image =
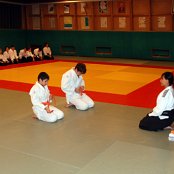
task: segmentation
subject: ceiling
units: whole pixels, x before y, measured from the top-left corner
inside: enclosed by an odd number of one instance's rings
[[[73,3],[74,1],[78,2],[76,1],[81,2],[96,1],[100,1],[98,0],[0,0],[0,4],[1,2],[5,3],[18,4],[26,4],[41,3],[54,3],[58,2],[56,3],[60,2],[58,3],[64,2],[68,3],[72,1]]]
[[[24,4],[37,3],[47,3],[56,2],[65,1],[63,0],[5,0],[7,1],[3,0],[2,1],[0,0],[0,2],[9,3],[17,3]]]

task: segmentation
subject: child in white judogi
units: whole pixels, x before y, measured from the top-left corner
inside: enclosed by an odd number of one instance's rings
[[[4,59],[8,61],[9,64],[13,63],[12,62],[10,58],[9,51],[9,47],[7,46],[6,45],[5,50],[3,54]]]
[[[19,61],[22,62],[27,62],[27,59],[26,48],[24,48],[20,50],[19,53]]]
[[[47,85],[48,84],[49,76],[47,73],[43,72],[41,72],[38,76],[38,80],[35,84],[31,89],[29,93],[29,94],[31,97],[31,101],[33,105],[33,107],[32,108],[34,113],[38,119],[43,121],[50,122],[54,122],[58,120],[63,118],[64,117],[64,113],[60,110],[50,104],[50,103],[52,99],[52,95],[50,95],[50,92]]]
[[[43,59],[47,60],[54,59],[53,55],[52,54],[51,48],[50,48],[48,43],[45,43],[43,50]]]
[[[11,48],[10,47],[8,54],[9,52],[9,56],[13,64],[14,63],[18,63],[18,59],[17,50],[16,52],[15,46],[12,45]]]
[[[84,89],[85,85],[82,75],[86,73],[86,65],[82,63],[78,63],[76,66],[63,74],[61,82],[61,87],[62,91],[66,94],[67,107],[73,105],[78,109],[81,110],[86,110],[93,107],[94,105],[94,101],[88,96],[84,93]]]
[[[28,50],[26,52],[27,60],[29,62],[35,61],[34,60],[34,55],[33,55],[30,47],[26,49]]]
[[[35,48],[34,51],[34,57],[35,61],[39,61],[42,60],[42,50],[39,48]]]
[[[0,65],[5,65],[6,63],[4,61],[4,57],[2,53],[2,49],[0,47]]]

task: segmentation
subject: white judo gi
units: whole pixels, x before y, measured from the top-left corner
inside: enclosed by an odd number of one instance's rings
[[[161,92],[160,93],[157,98],[157,103],[155,107],[154,107],[152,112],[148,114],[141,120],[139,124],[139,128],[146,130],[155,131],[162,130],[167,127],[172,125],[171,124],[174,122],[174,91],[172,86],[168,86]]]
[[[174,109],[174,91],[172,86],[170,86],[166,87],[163,91],[162,90],[159,94],[157,98],[156,105],[153,109],[153,112],[152,112],[147,115],[152,116],[158,116],[161,120],[164,119],[169,118],[168,116],[164,116],[160,114],[164,113],[162,112],[168,110],[169,111],[173,109]]]
[[[6,60],[10,59],[10,55],[9,55],[8,51],[4,51],[3,56],[4,56]]]
[[[43,49],[43,54],[46,55],[50,55],[51,56],[52,55],[52,51],[51,51],[50,47],[46,47],[46,45]]]
[[[75,105],[76,108],[80,110],[86,110],[94,106],[94,101],[88,96],[84,93],[83,92],[81,96],[79,93],[75,92],[75,89],[81,86],[85,86],[85,84],[82,76],[77,76],[76,72],[75,71],[73,67],[72,69],[71,69],[63,74],[61,82],[61,87],[62,91],[66,94],[66,100],[68,104],[70,103],[74,105]]]
[[[37,56],[42,57],[42,51],[39,50],[39,48],[35,48],[37,49],[34,49],[34,55]]]
[[[45,86],[44,87],[37,82],[36,82],[34,86],[31,89],[29,93],[29,94],[31,97],[31,101],[33,105],[33,107],[32,108],[34,113],[37,117],[40,120],[48,122],[54,122],[58,120],[58,119],[62,119],[64,117],[64,113],[62,111],[51,105],[49,106],[50,110],[53,110],[53,112],[49,113],[45,110],[46,106],[42,103],[50,101],[49,100],[50,93],[47,85]]]
[[[16,50],[10,49],[9,50],[8,54],[9,52],[9,56],[12,61],[14,61],[14,59],[18,59],[17,52]]]

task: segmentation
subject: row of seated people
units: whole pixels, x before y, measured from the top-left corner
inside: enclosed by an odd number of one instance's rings
[[[14,45],[13,47],[13,45],[9,48],[10,47],[5,47],[5,49],[4,53],[0,47],[0,66],[11,64],[23,63],[28,62],[38,61],[45,60],[53,60],[54,58],[52,54],[52,52],[49,46],[48,47],[48,43],[46,43],[43,49],[43,50],[39,48],[35,48],[32,53],[32,51],[30,47],[26,49],[27,48],[24,48],[19,51],[19,55],[18,55]]]

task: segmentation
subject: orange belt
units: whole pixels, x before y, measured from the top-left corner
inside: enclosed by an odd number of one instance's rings
[[[42,102],[43,105],[48,105],[48,108],[50,106],[50,102],[46,101],[48,102]]]
[[[42,102],[43,105],[47,105],[49,107],[50,106],[50,102],[48,101],[44,102]],[[56,105],[56,100],[54,95],[52,98],[54,105],[55,107]]]
[[[50,110],[49,105],[50,107],[50,102],[46,101],[48,102],[42,102],[43,105],[47,105]],[[54,111],[52,110],[51,110],[50,113]]]
[[[82,97],[83,93],[83,88],[81,87],[79,88],[80,92],[79,92]]]

